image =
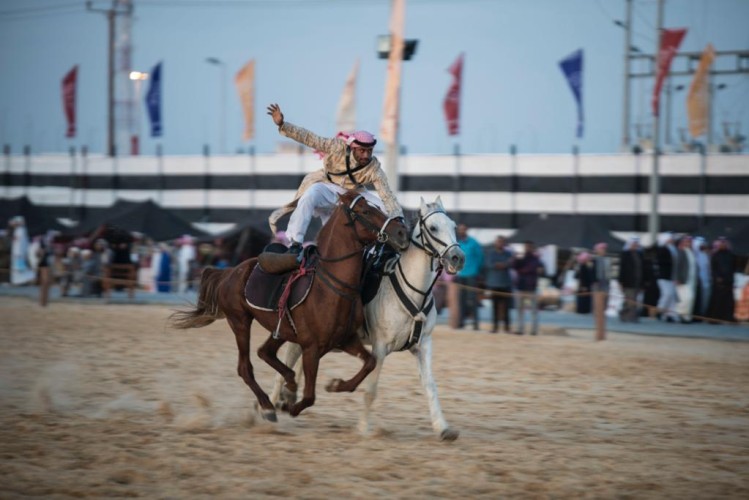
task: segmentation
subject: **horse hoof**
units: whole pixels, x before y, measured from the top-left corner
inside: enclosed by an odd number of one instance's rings
[[[271,409],[272,410],[266,410],[261,407],[258,402],[254,402],[254,406],[256,413],[260,414],[263,420],[271,422],[278,422],[277,416],[275,410]]]
[[[440,440],[443,441],[453,441],[457,439],[459,435],[459,431],[450,428],[446,428],[448,429],[443,430],[440,435]]]
[[[339,392],[339,388],[342,381],[341,379],[333,379],[326,385],[325,390],[328,392]]]

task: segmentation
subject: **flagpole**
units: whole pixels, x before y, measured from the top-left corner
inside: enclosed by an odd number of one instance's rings
[[[650,180],[650,187],[651,203],[648,228],[650,236],[651,244],[655,244],[657,240],[657,235],[660,230],[659,223],[658,202],[660,186],[659,171],[659,143],[660,139],[659,122],[660,101],[658,98],[654,116],[653,127],[653,163]],[[655,63],[655,67],[659,69],[663,27],[664,0],[658,0],[657,15],[657,41]]]

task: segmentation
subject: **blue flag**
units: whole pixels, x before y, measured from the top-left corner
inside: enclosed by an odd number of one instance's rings
[[[162,137],[161,102],[161,68],[162,64],[160,61],[153,69],[151,73],[150,86],[146,96],[146,104],[151,125],[151,137]]]
[[[576,136],[579,138],[583,136],[583,115],[582,92],[583,51],[581,48],[559,62],[559,64],[568,81],[577,103],[578,111],[578,119]]]

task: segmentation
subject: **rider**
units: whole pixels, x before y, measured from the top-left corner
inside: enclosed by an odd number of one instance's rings
[[[289,253],[299,253],[309,224],[313,215],[321,217],[326,220],[338,200],[338,195],[352,189],[358,190],[367,201],[377,206],[387,213],[389,217],[403,217],[403,211],[389,185],[385,174],[377,158],[372,155],[376,140],[371,133],[363,131],[353,132],[351,135],[340,133],[334,138],[323,138],[301,127],[286,122],[278,104],[269,104],[267,111],[279,129],[281,134],[324,154],[323,168],[310,173],[304,177],[293,201],[274,211],[269,218],[269,223],[275,235],[277,220],[284,215],[293,211],[286,232],[290,242]],[[364,189],[369,183],[374,187],[377,193]]]

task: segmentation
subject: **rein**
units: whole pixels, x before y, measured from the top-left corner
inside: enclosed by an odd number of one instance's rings
[[[324,266],[320,265],[317,269],[319,270],[318,275],[323,283],[336,294],[350,301],[351,305],[350,313],[347,328],[352,324],[355,311],[355,307],[356,300],[361,294],[362,277],[354,284],[347,283],[333,275],[331,271],[327,270]],[[377,241],[383,243],[387,241],[388,237],[385,231],[389,223],[398,217],[390,217],[386,219],[381,228],[379,228],[368,219],[359,215],[354,210],[355,205],[364,197],[360,194],[347,206],[342,207],[349,221],[346,226],[351,227],[356,235],[355,223],[358,222],[367,229],[377,234]],[[326,258],[319,254],[318,260],[322,263],[335,263],[342,262],[351,258],[362,255],[362,251],[366,246],[357,238],[354,240],[359,248],[349,253],[339,257]]]
[[[452,248],[460,245],[456,244],[449,244],[441,240],[430,231],[426,225],[426,219],[437,213],[446,213],[442,210],[435,210],[420,218],[417,226],[419,230],[418,237],[420,241],[416,240],[416,235],[412,236],[411,243],[426,253],[430,258],[430,270],[436,273],[426,291],[421,291],[408,281],[399,258],[395,264],[394,268],[388,272],[388,276],[395,292],[401,303],[414,318],[414,328],[407,342],[399,350],[407,350],[419,343],[425,318],[420,318],[419,314],[428,315],[434,305],[434,299],[431,293],[444,268],[443,263],[444,255]],[[410,289],[423,297],[420,306],[413,303],[404,290],[400,280]],[[444,248],[441,252],[435,247],[435,243],[441,244]],[[435,268],[434,264],[435,259],[438,263]]]

